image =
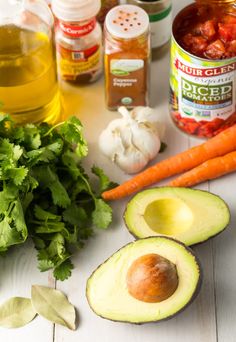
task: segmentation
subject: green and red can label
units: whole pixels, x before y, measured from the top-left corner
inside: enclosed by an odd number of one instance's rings
[[[170,78],[171,98],[171,110],[173,118],[179,128],[188,133],[204,137],[209,137],[215,135],[230,118],[231,125],[235,121],[231,118],[236,112],[236,59],[218,60],[208,60],[195,57],[183,50],[172,37],[171,60],[171,74]]]

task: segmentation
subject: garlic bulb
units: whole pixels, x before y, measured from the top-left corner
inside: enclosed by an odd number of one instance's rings
[[[157,121],[155,111],[148,107],[136,107],[133,111],[129,112],[125,107],[120,107],[118,111],[122,115],[121,119],[113,120],[101,134],[99,140],[99,146],[101,150],[109,159],[115,163],[124,171],[130,174],[139,172],[147,165],[150,160],[154,159],[160,150],[161,146],[160,136],[163,135],[164,127]]]

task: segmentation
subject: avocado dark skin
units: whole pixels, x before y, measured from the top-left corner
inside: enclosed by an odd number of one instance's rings
[[[163,236],[159,236],[157,238],[161,238],[176,242],[186,248],[186,249],[194,258],[199,267],[199,278],[198,283],[194,292],[191,298],[187,304],[177,312],[174,314],[163,319],[137,323],[127,321],[123,321],[111,319],[109,319],[100,315],[95,312],[90,304],[87,291],[88,291],[88,287],[86,285],[86,297],[89,305],[92,311],[98,316],[102,318],[110,321],[129,324],[142,325],[152,323],[158,323],[164,321],[170,320],[171,319],[185,310],[197,297],[200,291],[202,285],[203,273],[201,264],[198,257],[196,255],[191,248],[190,248],[183,243],[172,238]],[[94,270],[90,277],[92,277],[95,272],[105,263],[109,260],[112,256],[107,259],[100,265]],[[114,253],[114,254],[118,252],[125,247],[130,245],[134,243],[135,242],[131,242],[122,247]],[[150,237],[148,237],[141,240],[146,240],[157,237],[158,236]]]

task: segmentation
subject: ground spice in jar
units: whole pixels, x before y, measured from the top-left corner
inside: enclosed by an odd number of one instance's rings
[[[147,106],[149,103],[149,80],[150,58],[150,39],[149,20],[148,16],[144,10],[136,6],[130,5],[122,5],[114,8],[108,13],[105,23],[105,72],[106,94],[106,104],[109,109],[114,110],[123,105],[129,108],[137,106]]]
[[[56,31],[56,43],[58,70],[60,78],[68,82],[76,84],[83,84],[90,83],[97,80],[100,76],[102,72],[102,33],[101,28],[96,19],[96,16],[100,9],[101,5],[100,0],[77,0],[76,2],[72,0],[52,0],[52,10],[57,20]]]

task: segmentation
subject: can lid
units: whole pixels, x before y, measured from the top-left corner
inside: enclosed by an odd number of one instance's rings
[[[133,5],[121,5],[115,7],[111,10],[109,12],[106,17],[105,24],[107,31],[112,35],[117,38],[130,39],[140,36],[146,32],[149,28],[149,18],[146,12],[141,8],[137,6]]]
[[[52,10],[55,16],[60,20],[72,22],[87,20],[96,16],[98,13],[101,7],[101,0],[52,0]]]

